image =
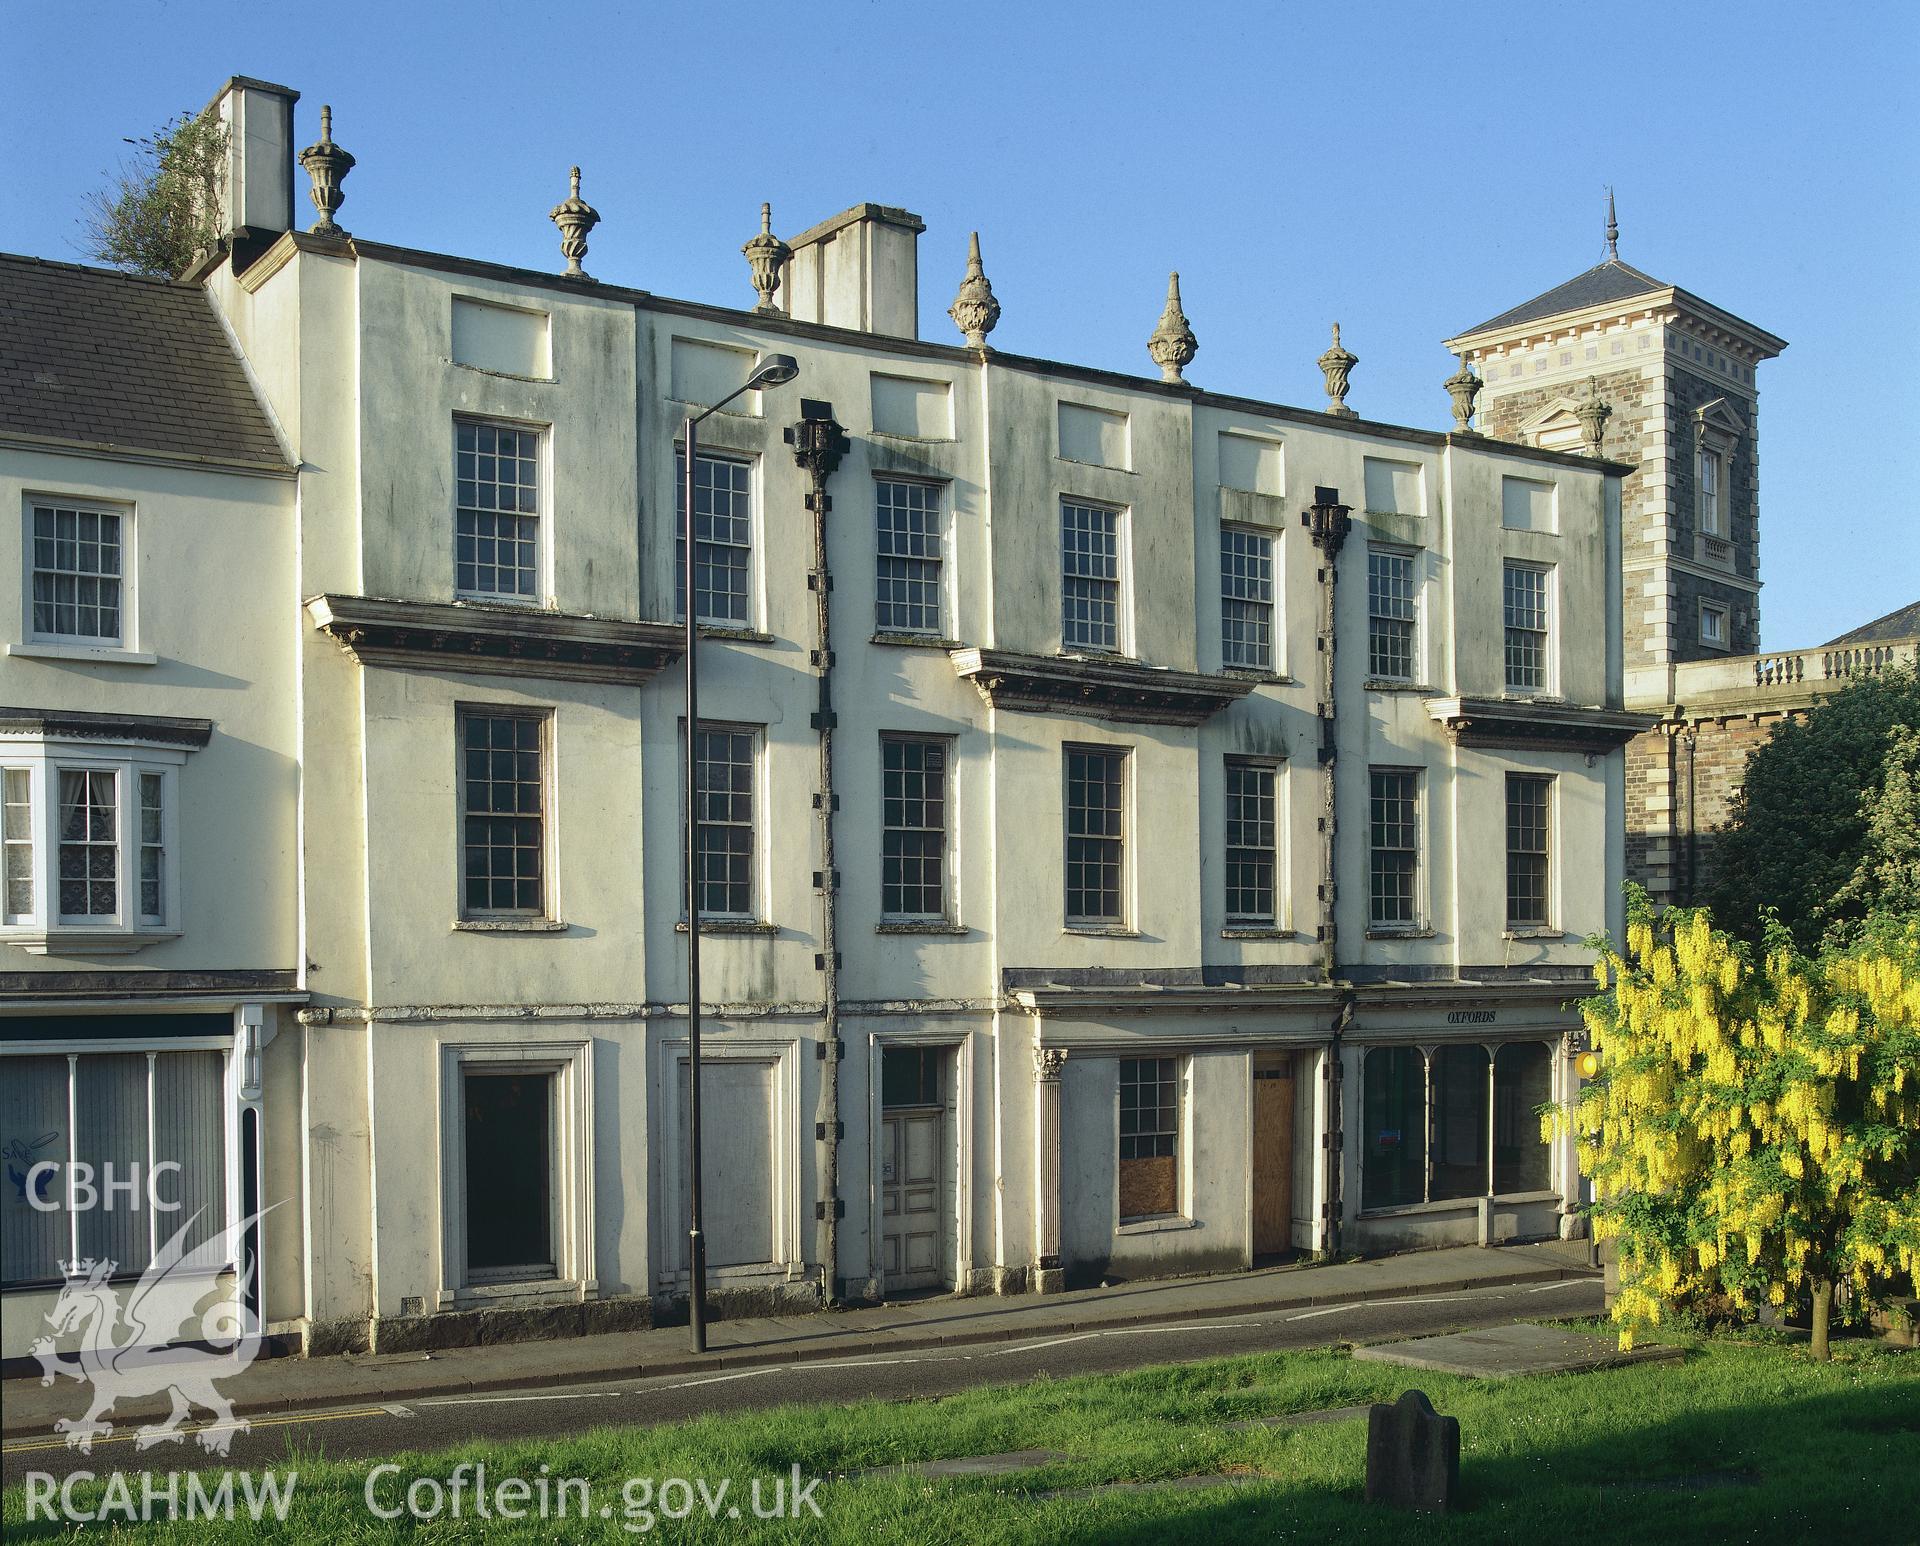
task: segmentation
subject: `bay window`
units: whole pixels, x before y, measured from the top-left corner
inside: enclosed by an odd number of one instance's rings
[[[188,749],[204,744],[212,727],[204,721],[72,716],[20,709],[0,717],[0,939],[35,953],[58,952],[62,944],[96,953],[126,953],[180,932],[177,788]]]

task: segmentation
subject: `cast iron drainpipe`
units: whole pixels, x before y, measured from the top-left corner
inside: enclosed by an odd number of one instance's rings
[[[1319,731],[1318,757],[1323,775],[1320,896],[1322,916],[1319,931],[1323,977],[1330,986],[1338,982],[1337,913],[1337,832],[1338,828],[1336,623],[1337,559],[1351,528],[1350,507],[1340,503],[1338,488],[1316,486],[1314,502],[1302,517],[1322,558],[1318,571],[1321,606],[1316,644],[1320,660],[1317,712]],[[1326,1069],[1327,1096],[1325,1234],[1327,1256],[1339,1253],[1343,1204],[1344,1146],[1341,1061],[1342,1035],[1354,1016],[1354,994],[1344,983],[1338,1012],[1330,1029]]]
[[[815,1205],[820,1225],[821,1301],[830,1306],[843,1297],[838,1265],[838,1223],[845,1207],[838,1194],[838,1148],[844,1132],[838,1089],[842,1052],[839,1024],[837,921],[838,878],[835,843],[834,729],[837,723],[832,701],[831,582],[827,541],[827,518],[833,505],[825,486],[849,445],[844,429],[834,421],[831,403],[802,399],[802,418],[784,432],[798,463],[812,478],[806,504],[813,517],[813,561],[807,580],[815,602],[815,645],[811,658],[819,689],[812,725],[818,735],[819,787],[814,799],[821,868],[812,877],[820,900],[820,951],[815,960],[823,984],[822,1086],[815,1140],[821,1144],[821,1198]]]

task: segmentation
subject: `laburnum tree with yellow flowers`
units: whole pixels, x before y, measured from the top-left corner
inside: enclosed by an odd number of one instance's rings
[[[1656,916],[1644,893],[1631,893],[1625,951],[1596,940],[1599,991],[1580,1006],[1598,1058],[1598,1071],[1568,1106],[1549,1113],[1546,1126],[1570,1125],[1594,1188],[1593,1221],[1597,1237],[1618,1239],[1621,1288],[1613,1310],[1623,1348],[1677,1302],[1722,1292],[1741,1310],[1812,1301],[1812,1352],[1826,1358],[1836,1286],[1846,1282],[1849,1315],[1896,1293],[1920,1294],[1920,919],[1878,918],[1849,947],[1809,960],[1776,928],[1760,955],[1716,928],[1705,910],[1673,909]]]

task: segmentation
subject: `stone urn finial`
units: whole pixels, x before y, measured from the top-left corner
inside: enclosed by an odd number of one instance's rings
[[[580,197],[581,169],[577,165],[570,168],[570,196],[550,211],[550,218],[561,231],[561,252],[568,262],[564,277],[583,280],[591,279],[581,266],[588,249],[587,236],[601,220],[600,214]]]
[[[964,335],[967,346],[983,350],[989,347],[985,336],[994,329],[1001,316],[1001,307],[984,272],[978,234],[975,230],[971,235],[967,270],[948,314]]]
[[[1170,274],[1165,308],[1147,345],[1150,356],[1161,369],[1163,380],[1170,383],[1184,382],[1183,369],[1197,354],[1197,340],[1181,307],[1178,272]]]
[[[1582,430],[1585,452],[1589,457],[1601,457],[1605,427],[1612,413],[1612,407],[1598,396],[1597,379],[1589,377],[1587,398],[1575,407],[1574,412]]]
[[[311,179],[310,197],[320,216],[310,229],[313,234],[342,237],[349,234],[335,223],[333,216],[344,202],[343,181],[355,164],[355,158],[331,140],[331,105],[323,105],[321,112],[321,135],[319,141],[300,152],[299,160]]]
[[[1350,372],[1359,359],[1342,346],[1340,325],[1336,322],[1332,326],[1332,342],[1330,347],[1317,361],[1325,376],[1325,386],[1329,399],[1326,411],[1329,415],[1339,417],[1357,417],[1356,413],[1344,403],[1350,389],[1349,382]]]
[[[754,310],[758,313],[778,313],[780,309],[774,298],[781,283],[781,270],[791,257],[791,248],[771,232],[770,204],[763,202],[761,232],[743,245],[742,252],[749,262],[753,285],[759,298]]]
[[[1446,379],[1443,384],[1451,399],[1456,434],[1471,432],[1475,401],[1483,384],[1463,356],[1458,372]]]

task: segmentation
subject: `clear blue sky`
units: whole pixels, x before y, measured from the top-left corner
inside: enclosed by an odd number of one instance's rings
[[[904,3],[492,5],[340,0],[319,7],[219,0],[4,0],[0,52],[15,66],[0,102],[0,248],[75,259],[80,206],[134,136],[205,102],[230,73],[253,74],[299,88],[299,143],[316,139],[320,103],[334,104],[336,139],[358,157],[341,223],[374,239],[538,268],[561,266],[548,213],[575,161],[603,218],[588,265],[601,278],[691,299],[745,305],[753,298],[739,249],[767,198],[788,234],[862,199],[921,213],[922,331],[940,340],[975,226],[1005,314],[993,342],[1013,351],[1150,374],[1144,346],[1176,266],[1201,351],[1188,376],[1200,385],[1311,406],[1324,401],[1314,363],[1335,317],[1359,358],[1351,401],[1366,416],[1436,428],[1448,425],[1443,338],[1558,283],[1602,257],[1603,186],[1618,187],[1623,258],[1791,341],[1761,373],[1762,621],[1767,647],[1805,646],[1920,597],[1919,391],[1920,4],[1313,5]]]

